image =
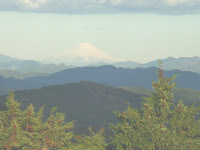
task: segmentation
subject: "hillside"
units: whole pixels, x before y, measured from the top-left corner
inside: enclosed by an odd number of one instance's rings
[[[17,80],[12,78],[6,79],[0,76],[0,88],[6,89],[19,90],[39,88],[46,86],[60,84],[76,82],[85,81],[89,81],[115,87],[125,86],[134,87],[142,87],[146,88],[151,89],[152,85],[152,80],[157,80],[157,68],[141,68],[133,69],[117,68],[113,66],[101,66],[99,67],[81,67],[68,69],[52,74],[48,76],[36,77],[29,78],[24,80]],[[177,87],[186,88],[190,88],[200,90],[200,74],[186,71],[173,70],[171,71],[166,71],[164,72],[167,77],[170,77],[177,73],[178,75],[175,81],[177,83]]]
[[[165,59],[160,59],[162,62],[163,69],[168,70],[175,70],[190,71],[200,73],[200,57],[194,56],[196,57],[181,57],[179,58],[169,57]],[[148,63],[141,64],[134,62],[130,61],[126,62],[120,62],[113,64],[113,65],[117,67],[130,68],[134,69],[140,67],[144,68],[153,67],[157,67],[158,65],[158,60],[153,60],[155,61],[146,62]]]
[[[151,94],[151,90],[146,88],[140,87],[118,87],[121,89],[135,93],[142,94],[146,95],[144,96],[149,96]]]
[[[63,64],[51,64],[53,63],[47,64],[32,60],[25,60],[14,58],[11,57],[6,55],[0,54],[0,71],[5,70],[10,70],[22,73],[33,73],[31,72],[40,73],[53,73],[66,69],[71,67]]]
[[[16,99],[22,103],[22,108],[24,108],[31,103],[35,105],[37,109],[44,105],[46,106],[44,115],[46,117],[52,107],[58,107],[60,112],[66,113],[68,120],[76,120],[76,130],[78,133],[81,129],[83,131],[87,130],[88,126],[91,125],[97,129],[103,126],[107,126],[106,122],[115,122],[116,120],[112,112],[117,109],[121,110],[125,109],[128,101],[133,107],[141,107],[142,97],[148,97],[151,91],[149,89],[136,87],[128,87],[114,88],[112,87],[90,82],[80,82],[78,83],[70,83],[61,85],[57,85],[45,87],[38,89],[31,90],[15,91]],[[177,88],[173,90],[175,96],[175,100],[183,99],[185,104],[190,105],[195,102],[200,105],[200,91],[192,89],[182,88]],[[0,109],[5,109],[4,105],[6,96],[0,96]]]
[[[34,90],[15,91],[16,96],[16,100],[22,102],[22,107],[25,108],[28,104],[32,103],[38,108],[46,104],[44,115],[49,114],[50,109],[55,106],[58,107],[60,112],[66,113],[69,120],[77,120],[76,125],[77,125],[76,129],[80,130],[81,129],[86,130],[90,125],[96,128],[99,128],[103,126],[105,122],[114,122],[115,118],[113,112],[113,111],[117,109],[121,110],[125,109],[128,101],[133,107],[139,107],[140,105],[142,94],[137,94],[120,89],[107,86],[100,84],[89,82],[82,82],[78,83],[71,83],[67,84],[44,87],[40,89]],[[6,96],[0,97],[1,104],[5,102]]]
[[[126,68],[130,68],[134,69],[135,68],[140,67],[143,65],[141,64],[136,62],[130,61],[126,61],[122,62],[117,62],[112,64],[113,66],[118,67]]]
[[[194,57],[183,57],[177,58],[169,57],[165,59],[161,59],[161,60],[163,63],[162,65],[165,70],[172,70],[176,69],[186,71],[190,71],[200,73],[200,57],[196,57],[198,56]],[[151,62],[144,64],[143,67],[153,67],[157,66],[157,61],[151,61]]]
[[[187,88],[175,88],[172,92],[174,93],[174,97],[176,101],[180,100],[182,99],[184,103],[184,104],[188,105],[192,105],[193,103],[198,104],[200,104],[200,91],[198,90]],[[120,88],[125,90],[128,91],[139,94],[144,94],[145,96],[149,96],[151,92],[151,90],[145,88],[137,87],[120,87]]]
[[[20,59],[15,58],[2,54],[0,54],[0,63],[3,63],[16,61],[20,61]]]
[[[57,64],[44,64],[36,61],[30,60],[19,60],[21,61],[4,62],[0,64],[0,70],[4,70],[7,69],[16,71],[24,73],[36,72],[39,73],[54,73],[68,68],[70,67],[68,67],[63,64],[55,65]]]
[[[6,55],[0,54],[0,70],[13,70],[24,73],[36,72],[39,73],[54,73],[68,68],[72,68],[76,66],[98,66],[107,65],[109,64],[119,68],[119,67],[132,69],[141,68],[157,67],[158,65],[158,60],[151,61],[143,64],[132,61],[128,61],[120,59],[117,59],[107,54],[100,49],[97,48],[89,43],[81,43],[76,46],[68,50],[63,52],[58,55],[44,60],[40,62],[32,60],[24,60],[11,57]],[[193,72],[200,73],[200,57],[196,56],[194,57],[178,57],[180,58],[169,57],[165,59],[159,59],[162,61],[162,65],[164,70],[176,70],[189,71]]]
[[[41,73],[35,72],[23,73],[16,71],[5,69],[7,70],[1,70],[0,72],[0,76],[5,77],[3,78],[8,78],[21,79],[21,80],[33,77],[40,76],[46,76],[50,74],[46,73]]]

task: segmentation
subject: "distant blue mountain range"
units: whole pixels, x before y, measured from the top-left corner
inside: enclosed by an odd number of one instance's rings
[[[169,57],[165,59],[161,59],[162,63],[163,69],[168,70],[174,70],[176,69],[186,71],[190,71],[200,73],[200,57],[196,57],[198,56],[194,57],[183,57],[177,58]],[[113,65],[117,67],[130,68],[134,69],[140,67],[144,68],[153,67],[157,67],[158,65],[158,60],[156,60],[144,64],[140,64],[135,62],[129,61],[124,62],[120,62],[113,64]]]
[[[0,71],[3,70],[8,70],[8,69],[16,71],[22,73],[28,73],[32,72],[41,73],[47,73],[49,74],[57,72],[68,68],[77,67],[76,65],[72,66],[65,64],[65,65],[62,63],[58,65],[51,63],[53,64],[47,64],[40,62],[32,60],[23,60],[11,57],[1,54],[0,55]],[[163,69],[168,70],[175,70],[190,71],[200,73],[200,57],[195,56],[197,57],[183,57],[177,58],[169,57],[165,59],[161,59],[162,63]],[[157,67],[158,65],[158,60],[156,60],[143,64],[131,61],[118,62],[109,64],[105,62],[101,62],[97,63],[89,64],[86,66],[95,66],[112,65],[118,68],[122,67],[123,68],[128,68],[135,69],[139,67],[144,68],[153,67]]]
[[[0,55],[0,71],[5,70],[9,70],[16,71],[22,73],[51,73],[49,74],[69,68],[70,67],[63,64],[55,65],[57,64],[47,64],[41,63],[37,61],[31,60],[23,60],[14,58],[1,54]]]
[[[45,86],[60,84],[76,82],[85,81],[89,81],[103,84],[115,87],[126,86],[133,87],[137,87],[152,88],[152,80],[157,80],[157,68],[153,67],[149,68],[125,69],[126,68],[117,68],[113,66],[107,65],[108,66],[92,67],[80,67],[76,68],[68,69],[52,74],[48,76],[34,77],[23,80],[19,80],[12,78],[6,79],[0,76],[0,89],[4,89],[4,91],[8,89],[18,90],[39,88]],[[165,76],[170,77],[177,73],[178,75],[175,81],[177,82],[177,87],[193,88],[194,89],[200,90],[200,74],[187,71],[174,70],[170,71],[165,71]]]

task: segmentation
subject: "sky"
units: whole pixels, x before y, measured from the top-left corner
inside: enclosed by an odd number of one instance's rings
[[[170,57],[187,57],[200,56],[200,16],[199,12],[200,8],[200,0],[124,0],[64,0],[60,1],[52,0],[0,0],[0,53],[19,58],[28,59],[40,60],[57,55],[62,52],[66,51],[80,43],[85,42],[90,43],[110,55],[117,58],[144,63],[152,60]]]

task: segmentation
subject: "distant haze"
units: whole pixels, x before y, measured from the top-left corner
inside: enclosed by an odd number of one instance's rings
[[[158,59],[166,58],[170,56],[177,58],[180,57],[187,57],[200,56],[200,41],[199,43],[200,35],[200,15],[196,14],[184,15],[179,15],[175,16],[171,15],[139,14],[107,14],[79,15],[57,14],[30,13],[24,12],[19,13],[13,12],[4,12],[0,11],[0,53],[8,55],[13,57],[27,59],[41,60],[57,56],[64,51],[70,51],[72,46],[73,47],[83,42],[92,44],[96,48],[100,49],[105,53],[110,56],[117,59],[129,60],[142,63]]]
[[[63,63],[67,65],[74,65],[81,66],[102,63],[109,63],[107,64],[123,61],[122,59],[117,59],[107,54],[101,50],[97,48],[89,43],[80,43],[74,47],[66,51],[65,51],[58,55],[45,60],[47,62],[59,64]]]

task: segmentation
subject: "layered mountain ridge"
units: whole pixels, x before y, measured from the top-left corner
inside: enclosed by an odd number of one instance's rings
[[[154,67],[150,68],[139,68],[135,69],[117,68],[113,66],[101,66],[99,67],[81,67],[68,69],[46,76],[34,77],[22,80],[19,80],[11,78],[6,79],[0,76],[0,88],[7,89],[17,90],[30,89],[40,88],[44,86],[76,82],[85,81],[95,82],[106,85],[116,87],[124,86],[137,87],[142,87],[152,89],[152,80],[157,80],[157,70],[159,69]],[[177,82],[177,87],[190,88],[200,90],[200,74],[187,71],[174,70],[170,71],[164,71],[165,75],[169,77],[173,76],[174,74],[178,74],[177,78],[176,78],[175,82]]]
[[[100,84],[89,82],[80,82],[78,83],[71,83],[59,85],[50,86],[39,89],[28,90],[20,91],[15,91],[16,99],[17,100],[22,103],[22,107],[23,109],[31,103],[35,106],[37,110],[41,107],[45,105],[44,117],[47,118],[50,112],[53,107],[58,107],[59,111],[65,113],[67,116],[67,120],[76,120],[75,131],[82,131],[79,133],[83,133],[83,131],[88,131],[88,127],[91,126],[96,129],[99,129],[105,125],[108,126],[108,122],[112,122],[117,121],[113,113],[116,109],[121,110],[126,108],[128,102],[133,106],[139,108],[141,100],[144,95],[140,94],[136,94],[131,92],[116,88]],[[2,96],[0,99],[0,106],[5,105],[6,96]]]

